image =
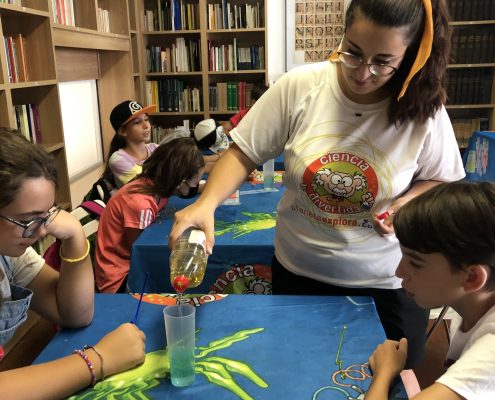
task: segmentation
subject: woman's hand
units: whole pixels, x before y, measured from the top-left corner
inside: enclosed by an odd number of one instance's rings
[[[77,235],[83,235],[84,238],[84,233],[80,221],[76,217],[64,210],[60,210],[57,216],[45,228],[47,234],[50,234],[56,238],[62,240],[70,239]]]
[[[381,344],[377,348],[369,358],[369,363],[373,376],[373,380],[380,378],[380,379],[393,380],[403,369],[405,365],[407,356],[407,347],[408,343],[406,337],[399,340],[401,341],[386,340]]]
[[[174,216],[174,221],[169,236],[169,247],[172,249],[176,240],[188,227],[195,227],[203,231],[206,237],[206,251],[208,255],[211,255],[214,244],[214,209],[203,207],[201,201],[199,200],[196,202],[181,210],[176,212]]]
[[[373,217],[373,227],[377,233],[381,236],[385,236],[394,233],[393,222],[394,215],[395,213],[394,209],[391,208],[386,211],[380,214],[375,214]]]
[[[95,346],[102,356],[104,363],[104,373],[106,377],[132,368],[142,363],[145,358],[145,335],[136,325],[129,323],[124,323],[103,337]]]

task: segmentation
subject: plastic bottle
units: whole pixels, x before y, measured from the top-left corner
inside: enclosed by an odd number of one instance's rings
[[[267,191],[273,191],[274,189],[274,174],[275,176],[274,167],[274,159],[270,159],[263,164],[263,174],[264,190]]]
[[[205,273],[207,259],[205,245],[206,247],[206,238],[204,232],[201,230],[189,228],[179,237],[175,243],[170,256],[170,276],[171,284],[178,293],[183,293],[188,288],[194,288],[201,284]]]

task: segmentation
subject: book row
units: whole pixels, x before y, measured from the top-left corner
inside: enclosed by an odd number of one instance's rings
[[[210,111],[236,111],[245,109],[250,107],[252,103],[251,92],[254,85],[253,83],[242,81],[231,81],[227,82],[219,82],[214,85],[209,85],[209,99]]]
[[[263,11],[259,2],[252,4],[231,4],[231,2],[226,0],[222,0],[220,4],[208,4],[207,15],[208,29],[212,30],[221,29],[247,29],[260,28],[264,26],[264,22],[262,17]]]
[[[448,3],[450,11],[451,20],[456,21],[468,21],[491,20],[495,20],[495,1],[491,0],[449,0]]]
[[[52,5],[53,19],[54,23],[70,26],[75,26],[75,22],[74,7],[73,0],[52,0]]]
[[[456,27],[452,32],[451,63],[458,64],[483,63],[495,63],[495,31],[494,26],[490,25],[485,26],[481,25],[476,27]]]
[[[193,39],[186,39],[181,37],[174,40],[170,47],[158,46],[149,46],[146,48],[147,58],[147,71],[152,73],[157,72],[161,73],[178,72],[188,72],[201,71],[201,66],[200,41]]]
[[[14,36],[4,36],[4,46],[6,55],[8,74],[10,83],[24,82],[29,81],[28,63],[27,58],[25,37],[22,34],[18,34]]]
[[[185,2],[182,0],[156,0],[156,2],[148,2],[144,11],[143,26],[143,31],[164,31],[187,30],[194,30],[199,29],[199,18],[198,3]]]
[[[23,104],[21,105],[14,105],[14,111],[16,119],[16,128],[30,141],[34,143],[41,143],[41,130],[40,126],[39,117],[38,106],[35,104]]]
[[[213,41],[208,41],[208,48],[209,70],[212,71],[227,71],[250,70],[261,70],[265,68],[264,49],[264,45],[252,45],[248,47],[241,47],[237,45],[237,39],[233,38],[233,44],[220,44]]]
[[[147,104],[155,104],[159,112],[201,112],[202,107],[201,100],[201,91],[199,87],[192,86],[179,79],[163,79],[165,80],[151,81],[146,81],[146,98]]]
[[[449,104],[487,104],[491,103],[491,92],[493,77],[493,70],[489,68],[466,69],[450,69],[447,74],[445,84]]]

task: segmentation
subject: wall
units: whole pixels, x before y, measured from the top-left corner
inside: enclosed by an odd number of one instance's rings
[[[267,0],[267,11],[268,19],[267,23],[268,31],[268,68],[268,78],[270,82],[277,80],[285,71],[285,45],[286,41],[285,28],[285,0]]]

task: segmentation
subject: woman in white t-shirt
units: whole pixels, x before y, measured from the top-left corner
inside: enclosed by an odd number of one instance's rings
[[[29,142],[16,131],[0,128],[0,228],[0,347],[10,340],[18,327],[26,320],[28,307],[53,323],[63,327],[84,327],[91,323],[93,316],[94,294],[94,281],[92,264],[89,255],[89,244],[79,221],[69,213],[54,206],[57,173],[54,161],[43,149]],[[131,368],[144,360],[144,334],[132,324],[124,324],[104,337],[100,342],[86,349],[79,349],[76,353],[50,363],[0,372],[0,399],[32,398],[34,392],[37,398],[60,398],[65,397],[109,375]],[[31,246],[48,233],[61,241],[61,267],[59,272],[47,265],[44,260]]]
[[[174,226],[170,234],[170,245],[187,226],[195,225],[205,231],[210,252],[214,242],[214,210],[246,177],[253,168],[283,152],[286,171],[284,177],[285,192],[277,208],[277,225],[272,266],[272,285],[274,294],[372,295],[388,338],[397,340],[407,336],[410,348],[408,367],[416,366],[422,355],[429,312],[418,307],[401,289],[401,281],[394,273],[401,256],[399,245],[393,231],[393,213],[412,198],[441,182],[461,179],[465,173],[451,124],[443,104],[445,93],[442,83],[449,55],[448,14],[446,0],[352,0],[346,12],[344,33],[338,49],[331,54],[329,61],[306,65],[290,71],[279,79],[256,103],[231,134],[234,143],[222,157],[210,175],[201,197],[192,205],[176,213]]]

